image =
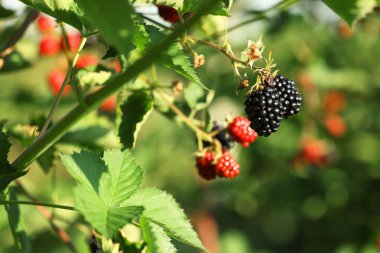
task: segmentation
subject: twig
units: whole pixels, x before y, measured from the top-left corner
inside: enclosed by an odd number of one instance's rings
[[[44,217],[47,220],[54,231],[68,248],[74,253],[78,253],[70,237],[66,232],[66,231],[60,228],[54,223],[53,218],[53,217],[46,207],[42,206],[35,206],[38,210]],[[32,201],[37,201],[37,199],[27,191],[21,183],[17,179],[15,182],[19,190],[28,198]]]
[[[57,96],[51,109],[46,120],[45,121],[40,133],[37,139],[35,140],[38,141],[45,134],[50,123],[54,115],[56,109],[62,97],[62,95],[71,76],[73,71],[74,71],[75,66],[81,52],[86,42],[87,38],[85,36],[82,40],[81,44],[76,54],[66,75],[62,85]]]
[[[212,142],[212,137],[208,134],[194,125],[192,121],[174,104],[166,97],[166,94],[158,90],[155,90],[158,95],[165,101],[172,110],[174,112],[179,116],[184,123],[198,135],[204,139],[210,142]]]

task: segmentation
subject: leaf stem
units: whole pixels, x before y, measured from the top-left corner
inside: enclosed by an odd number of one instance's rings
[[[166,51],[174,41],[178,38],[187,30],[192,27],[195,23],[199,21],[202,16],[206,14],[212,9],[216,2],[212,0],[202,1],[202,6],[196,14],[186,22],[177,26],[171,33],[148,49],[143,57],[136,61],[126,70],[123,73],[115,75],[114,77],[109,79],[103,87],[97,91],[89,95],[85,99],[87,106],[79,104],[58,122],[48,130],[44,136],[40,138],[22,153],[11,165],[19,171],[23,170],[38,157],[56,142],[60,139],[59,138],[79,120],[86,115],[97,108],[105,99],[114,93],[147,68],[160,56],[162,52]]]
[[[21,205],[27,205],[42,206],[55,208],[68,210],[75,211],[75,209],[74,207],[61,205],[47,203],[31,201],[12,200],[0,200],[0,204],[3,205],[8,205],[12,204]]]

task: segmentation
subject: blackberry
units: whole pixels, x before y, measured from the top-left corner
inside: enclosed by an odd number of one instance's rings
[[[231,149],[234,145],[233,139],[232,138],[229,132],[221,125],[214,121],[213,123],[213,127],[211,131],[211,132],[216,131],[221,131],[213,138],[216,138],[221,144],[224,149]],[[203,145],[206,147],[210,146],[210,143],[208,142],[203,142]]]
[[[247,94],[245,102],[245,110],[247,117],[251,122],[250,127],[257,132],[258,135],[267,137],[272,133],[277,131],[283,118],[284,108],[280,100],[280,94],[277,90],[272,87],[267,83],[264,83],[263,88],[252,92]]]
[[[294,81],[288,79],[280,75],[278,75],[274,78],[273,82],[273,86],[279,93],[280,97],[280,101],[284,107],[284,118],[288,118],[296,114],[300,111],[302,99],[298,92],[297,87],[296,89]]]

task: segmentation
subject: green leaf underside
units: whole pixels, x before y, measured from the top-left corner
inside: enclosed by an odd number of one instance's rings
[[[173,253],[177,252],[176,248],[173,245],[170,238],[166,233],[163,228],[156,224],[151,222],[145,218],[141,216],[140,223],[140,224],[143,234],[144,241],[147,243],[147,253]]]
[[[130,205],[137,206],[143,206],[144,208],[143,217],[160,226],[173,238],[183,243],[204,251],[205,249],[202,244],[183,211],[173,197],[165,192],[152,188],[148,188],[136,192],[131,198],[126,201],[123,205],[130,206]]]
[[[138,133],[141,129],[142,125],[150,115],[153,109],[153,101],[151,96],[145,92],[136,92],[129,96],[125,103],[121,105],[122,116],[118,132],[121,142],[125,148],[134,148],[136,141]]]
[[[132,17],[135,11],[129,1],[123,0],[113,0],[112,3],[107,0],[97,0],[95,5],[93,0],[76,0],[76,1],[88,20],[97,28],[99,29],[109,44],[117,48],[120,53],[127,55],[133,47],[132,43],[135,32],[135,28]]]
[[[139,188],[142,182],[142,170],[136,163],[130,151],[123,151],[115,150],[106,151],[102,159],[87,151],[83,151],[70,156],[66,155],[62,156],[62,161],[65,166],[73,177],[78,181],[78,185],[75,189],[76,208],[80,211],[91,225],[100,232],[109,237],[113,236],[116,231],[134,218],[137,218],[143,210],[143,206],[131,205],[127,206],[122,204]]]
[[[348,23],[352,25],[357,21],[363,18],[368,14],[373,11],[373,9],[377,6],[375,5],[379,5],[379,1],[373,0],[323,0],[323,2],[327,5],[343,19]]]
[[[30,240],[25,231],[25,228],[24,223],[22,217],[20,213],[20,210],[18,205],[7,205],[6,208],[10,225],[12,228],[13,235],[15,239],[17,248],[18,248],[19,252],[24,253],[28,253],[32,252],[32,248]],[[9,192],[9,200],[17,200],[17,196],[13,187],[10,187]]]
[[[83,25],[87,28],[90,27],[84,19],[83,20],[82,14],[74,0],[19,0],[27,5],[31,7],[47,14],[55,18],[59,21],[62,21],[76,28],[80,31],[82,31]]]

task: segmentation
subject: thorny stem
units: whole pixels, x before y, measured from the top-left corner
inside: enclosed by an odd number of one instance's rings
[[[166,94],[158,90],[155,90],[158,95],[165,101],[172,110],[174,112],[179,116],[184,123],[198,135],[203,139],[208,141],[210,142],[212,141],[212,137],[208,134],[199,128],[195,125],[193,123],[179,108],[168,99]]]
[[[36,140],[36,141],[43,137],[44,136],[53,117],[57,107],[62,97],[62,95],[67,85],[74,70],[76,63],[83,48],[86,42],[87,38],[83,37],[81,44],[72,62],[66,75],[62,85],[57,96],[53,105],[48,115],[47,119],[46,119],[42,128],[40,134]]]
[[[54,231],[68,248],[74,253],[78,253],[70,237],[66,232],[66,231],[60,228],[54,223],[53,219],[53,215],[48,211],[46,207],[42,206],[36,206],[37,209],[44,217],[47,220]],[[21,183],[20,181],[16,180],[15,183],[19,190],[28,198],[32,201],[37,201],[37,199],[27,191]]]

